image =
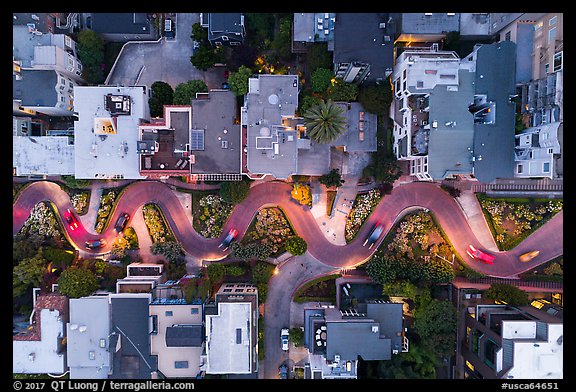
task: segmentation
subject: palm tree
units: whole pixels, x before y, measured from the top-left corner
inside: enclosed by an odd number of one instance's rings
[[[307,130],[308,136],[313,140],[319,143],[328,143],[338,138],[346,129],[346,119],[341,115],[345,110],[336,105],[333,101],[329,100],[326,103],[323,99],[318,105],[313,106],[307,110],[303,116]]]

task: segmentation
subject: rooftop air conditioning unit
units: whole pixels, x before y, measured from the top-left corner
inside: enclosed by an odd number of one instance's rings
[[[380,23],[379,26],[379,28],[384,29],[386,28],[386,23]]]
[[[372,329],[371,329],[373,333],[378,333],[379,329],[379,327],[377,326],[372,326]]]
[[[341,361],[340,360],[340,355],[335,355],[334,357],[334,361],[337,362]]]

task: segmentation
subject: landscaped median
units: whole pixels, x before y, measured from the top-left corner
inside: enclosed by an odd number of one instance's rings
[[[357,195],[352,208],[347,218],[345,229],[345,238],[347,243],[351,242],[356,236],[364,223],[381,200],[382,196],[378,189],[372,189],[366,193]]]
[[[476,196],[481,206],[486,220],[494,238],[499,250],[511,250],[550,219],[564,207],[562,199],[506,198],[491,198],[482,193],[477,193]]]

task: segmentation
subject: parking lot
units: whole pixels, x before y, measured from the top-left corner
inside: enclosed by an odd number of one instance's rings
[[[163,81],[169,84],[174,88],[179,84],[194,79],[203,80],[209,88],[220,88],[224,79],[224,67],[215,67],[205,72],[197,69],[193,66],[190,60],[193,53],[193,42],[191,36],[193,24],[199,22],[199,13],[180,13],[171,17],[174,23],[174,30],[175,34],[173,39],[162,38],[153,42],[132,42],[125,44],[107,81],[107,85],[145,85],[149,87],[156,81]]]

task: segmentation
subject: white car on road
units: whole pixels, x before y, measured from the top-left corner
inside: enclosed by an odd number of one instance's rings
[[[289,331],[287,328],[283,328],[281,331],[281,340],[282,350],[287,351],[288,351],[289,347]]]

